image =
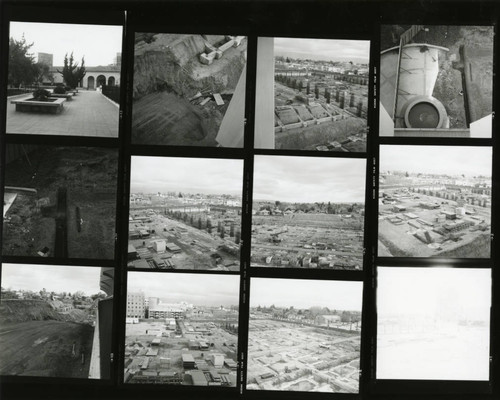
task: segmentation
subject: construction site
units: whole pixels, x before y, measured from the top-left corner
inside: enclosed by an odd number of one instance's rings
[[[115,246],[115,216],[118,155],[116,151],[102,148],[41,146],[10,144],[6,145],[6,160],[4,198],[3,255],[75,258],[113,259]]]
[[[362,269],[363,255],[364,210],[362,204],[354,209],[338,214],[331,214],[316,212],[287,211],[271,213],[265,209],[255,213],[252,217],[252,225],[251,266],[258,267],[299,268],[311,268],[357,270]]]
[[[127,320],[125,342],[125,383],[144,384],[159,384],[232,387],[236,387],[237,361],[237,337],[238,312],[207,307],[197,307],[195,308],[174,314],[155,314],[150,311],[149,319],[137,319],[131,318]]]
[[[379,231],[378,256],[422,257],[490,258],[491,208],[491,187],[465,187],[449,184],[438,184],[434,178],[432,185],[426,184],[389,188],[381,184],[379,200]]]
[[[2,354],[0,361],[0,375],[33,376],[61,378],[106,379],[110,376],[111,332],[113,301],[113,268],[77,267],[13,264],[2,264],[2,285],[0,307],[0,350]],[[99,272],[101,276],[101,286],[106,292],[99,291]],[[72,294],[67,289],[85,288],[85,292],[76,289]],[[20,277],[24,283],[19,286]],[[74,284],[80,280],[86,283]],[[58,286],[61,290],[53,290]]]
[[[301,321],[291,322],[272,318],[263,314],[255,313],[250,318],[248,347],[247,384],[247,390],[268,390],[343,393],[357,393],[359,387],[360,329],[351,330],[348,324],[342,328],[325,327]]]
[[[493,48],[494,26],[437,26],[415,25],[381,25],[380,88],[381,107],[380,116],[380,135],[387,136],[491,137],[492,124],[493,64]]]
[[[139,144],[239,147],[243,146],[247,38],[243,36],[172,34],[154,33],[136,33],[134,52],[133,104],[132,119],[132,142]]]
[[[172,206],[168,207],[165,203],[162,207],[144,208],[131,208],[129,224],[128,268],[176,269],[195,269],[229,271],[239,271],[240,261],[241,216],[237,207],[211,206]]]
[[[325,72],[282,70],[275,70],[275,149],[282,149],[356,152],[366,152],[367,126],[368,76],[363,76]]]

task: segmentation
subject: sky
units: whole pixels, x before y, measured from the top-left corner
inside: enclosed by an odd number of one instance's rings
[[[274,304],[277,307],[288,307],[292,306],[298,309],[307,309],[314,306],[342,310],[361,311],[362,307],[362,293],[363,283],[350,281],[334,281],[291,279],[261,278],[251,278],[250,287],[250,307],[264,306],[268,307]]]
[[[166,157],[132,156],[131,167],[131,184],[130,189],[131,193],[151,193],[173,191],[177,191],[190,193],[242,195],[243,181],[243,160]]]
[[[254,163],[253,199],[260,200],[290,202],[304,202],[308,203],[321,202],[365,202],[365,186],[366,160],[362,159],[310,157],[270,156],[262,156],[256,155]]]
[[[182,301],[196,305],[219,306],[221,305],[226,306],[239,305],[239,291],[240,279],[239,275],[207,274],[171,273],[147,272],[128,272],[128,292],[137,292],[142,291],[146,297],[158,297],[168,303],[177,303]]]
[[[491,302],[491,270],[485,269],[450,268],[443,267],[439,268],[414,268],[382,267],[378,270],[377,305],[377,311],[380,316],[390,314],[431,316],[442,311],[451,315],[456,312],[465,318],[471,318],[485,321],[489,321],[489,309]]]
[[[348,40],[326,39],[311,39],[289,38],[274,38],[274,48],[275,56],[287,56],[293,58],[334,61],[351,61],[355,63],[369,63],[369,58],[370,42],[365,40]]]
[[[34,43],[29,51],[36,57],[38,52],[53,54],[53,66],[63,66],[65,54],[73,52],[75,61],[80,65],[82,57],[85,57],[85,66],[96,66],[113,64],[117,53],[122,51],[122,26],[70,24],[48,23],[18,22],[12,21],[10,25],[10,37],[19,40],[24,36],[28,44]]]
[[[491,176],[492,172],[492,151],[491,147],[452,146],[422,146],[382,145],[380,148],[380,172],[393,171],[406,171],[410,173],[431,173],[455,175],[464,174],[470,177],[478,175]]]
[[[65,266],[14,264],[2,264],[1,287],[17,290],[29,290],[38,292],[44,288],[49,292],[68,292],[73,293],[81,290],[85,295],[92,295],[100,292],[100,279],[101,267],[83,267]]]

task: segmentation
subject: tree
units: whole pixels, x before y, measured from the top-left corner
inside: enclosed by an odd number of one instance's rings
[[[222,226],[220,231],[220,235],[221,239],[224,239],[225,235],[225,231],[224,226]]]
[[[79,83],[83,78],[86,74],[86,71],[84,63],[84,59],[82,56],[81,65],[79,68],[78,63],[74,63],[73,53],[72,52],[68,61],[67,52],[64,59],[63,71],[57,70],[63,77],[64,81],[67,85],[73,89],[77,87]]]
[[[198,222],[198,229],[202,230],[200,229],[202,229],[202,221],[201,217],[199,217]]]
[[[44,82],[45,79],[52,83],[54,82],[54,78],[52,72],[50,72],[50,68],[47,64],[39,62],[35,64],[37,75],[36,73],[35,81],[40,84]]]
[[[303,84],[301,80],[298,82],[298,83],[297,87],[299,91],[302,91],[303,87]]]
[[[348,311],[343,311],[341,315],[341,322],[351,322],[351,313]]]
[[[230,231],[229,235],[230,237],[234,237],[235,230],[235,226],[233,221],[230,226]]]
[[[38,68],[36,63],[35,63],[33,54],[29,53],[29,49],[33,46],[33,43],[29,44],[26,41],[24,34],[21,40],[16,40],[10,37],[9,46],[8,82],[8,84],[18,88],[21,85],[31,85],[36,79],[38,75]]]
[[[72,297],[74,301],[75,300],[79,300],[82,299],[85,295],[83,291],[78,291],[74,293]]]
[[[350,99],[349,107],[354,107],[355,101],[355,97],[353,93],[352,92]]]
[[[236,231],[235,234],[235,244],[239,244],[240,242],[240,231]]]
[[[306,94],[309,95],[310,93],[310,82],[308,82],[306,88]]]
[[[315,85],[315,98],[318,99],[319,99],[319,89],[318,85]]]
[[[330,93],[329,91],[325,89],[325,99],[328,104],[330,103]]]

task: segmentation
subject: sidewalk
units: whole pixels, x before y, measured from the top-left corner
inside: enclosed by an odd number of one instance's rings
[[[99,92],[95,91],[87,91],[79,90],[78,94],[71,100],[65,102],[63,109],[60,114],[51,114],[20,112],[15,112],[15,105],[10,103],[10,99],[7,99],[7,133],[28,134],[64,135],[77,136],[85,136],[118,137],[119,108]],[[26,98],[32,97],[27,95]]]

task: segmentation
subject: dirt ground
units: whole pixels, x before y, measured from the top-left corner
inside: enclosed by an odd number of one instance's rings
[[[94,328],[87,324],[46,320],[48,321],[35,321],[1,324],[0,333],[0,375],[8,375],[39,376],[69,378],[88,378]],[[82,364],[82,353],[85,361]],[[76,346],[73,354],[73,344]]]
[[[360,118],[352,117],[344,120],[305,127],[289,129],[284,132],[277,132],[275,135],[275,149],[302,150],[316,150],[317,146],[325,145],[333,141],[341,142],[345,140],[350,136],[354,134],[363,134],[366,130],[366,121]],[[357,143],[349,150],[353,152],[366,152],[366,139]],[[340,147],[337,151],[343,151]]]
[[[310,125],[306,127],[298,127],[275,133],[275,149],[316,150],[316,146],[325,145],[333,141],[342,142],[352,135],[361,135],[366,132],[367,121],[366,118],[359,118],[345,113],[346,119],[342,120],[322,123],[317,125]],[[297,101],[295,96],[307,97],[305,89],[301,91],[290,88],[279,82],[275,81],[275,106],[281,106],[286,105],[292,102],[291,106],[299,106],[299,112],[302,112],[308,121],[310,113],[302,110],[303,104]],[[348,87],[349,93],[354,93],[356,100],[356,105],[360,99],[363,103],[363,109],[366,109],[367,104],[368,88],[366,85],[362,85],[346,82],[337,82],[332,78],[313,78],[311,80],[311,87],[314,88],[315,79],[319,82],[329,85],[333,85],[338,83]],[[366,151],[366,137],[362,141],[345,149],[339,148],[333,151],[347,151],[362,152]],[[296,113],[276,112],[280,114],[281,121],[285,124],[291,123],[298,119]],[[340,113],[344,112],[339,107],[340,103],[335,101],[334,90],[331,97],[331,107],[333,107]],[[319,89],[319,97],[318,101],[322,104],[327,104],[324,95],[324,88]],[[356,110],[355,107],[351,109],[346,105],[346,109],[355,114]],[[313,88],[310,93],[314,93]]]
[[[217,232],[217,218],[214,213],[211,213],[211,219],[214,227],[211,235],[205,230],[199,229],[181,221],[162,215],[156,215],[152,216],[153,222],[145,224],[156,232],[148,238],[140,239],[129,239],[129,243],[134,245],[138,252],[142,257],[141,253],[152,257],[156,255],[161,258],[167,257],[174,265],[175,269],[217,270],[235,271],[239,271],[240,265],[240,253],[238,248],[236,255],[219,249],[219,246],[225,245],[236,246],[234,242],[234,238],[230,237],[228,228],[226,228],[226,236],[222,240]],[[168,251],[161,253],[156,253],[152,246],[153,240],[164,240],[168,243],[175,243],[182,251],[178,253],[172,253]],[[215,253],[219,254],[222,259],[221,263],[217,264],[215,258],[210,256]],[[240,218],[236,216],[236,229],[240,230]],[[130,261],[128,266],[134,268],[137,262]],[[198,221],[198,214],[196,214],[194,220]]]
[[[450,240],[445,241],[441,235],[432,231],[432,227],[422,225],[429,233],[435,243],[439,243],[439,248],[435,248],[424,243],[413,235],[417,228],[410,225],[402,213],[394,213],[392,210],[394,206],[390,204],[380,204],[379,209],[380,214],[378,232],[379,230],[379,256],[418,257],[488,258],[490,254],[490,235],[489,230],[485,232],[471,230],[470,228],[460,231],[463,235],[459,241],[454,242]],[[399,205],[406,207],[405,213],[413,213],[423,220],[433,222],[435,226],[441,225],[445,222],[438,223],[433,221],[445,210],[453,209],[457,206],[456,202],[449,200],[437,209],[424,209],[419,206],[420,202],[442,201],[442,198],[418,194],[418,199],[405,199],[400,201]],[[491,210],[488,208],[476,207],[479,220],[474,220],[466,216],[463,220],[470,220],[477,224],[484,219],[489,224],[491,220]],[[399,215],[406,221],[401,224],[393,224],[387,218]]]
[[[202,35],[150,34],[151,41],[136,43],[134,65],[134,95],[132,117],[132,143],[191,146],[217,146],[216,138],[222,121],[231,101],[238,81],[245,66],[247,42],[245,38],[238,47],[232,47],[226,50],[221,58],[214,60],[211,65],[202,64],[198,58],[204,51]],[[224,101],[224,105],[218,105],[212,97],[213,93],[219,93]],[[197,93],[201,93],[202,97],[194,98]],[[224,42],[224,36],[217,37]]]
[[[187,100],[173,93],[165,92],[157,92],[149,94],[134,102],[133,113],[133,142],[143,144],[216,146],[217,142],[215,140],[221,121],[229,103],[218,107],[215,102],[211,101],[203,108],[194,106]]]
[[[269,256],[277,256],[281,259],[288,259],[291,264],[279,264],[283,266],[296,266],[293,261],[302,256],[312,256],[316,255],[325,258],[327,263],[319,268],[326,268],[334,263],[339,265],[344,264],[354,267],[362,268],[363,238],[363,220],[361,216],[354,216],[350,218],[345,218],[338,215],[326,214],[293,214],[289,216],[252,216],[252,265],[265,266],[273,266],[273,264],[266,265],[265,258]],[[279,242],[273,242],[270,235],[275,232],[279,232]],[[324,243],[327,248],[316,248],[315,243]]]
[[[249,329],[248,360],[247,389],[254,389],[294,391],[301,390],[327,392],[338,392],[357,393],[359,384],[360,332],[344,332],[267,319],[251,319]],[[320,343],[326,343],[329,348],[320,347]],[[267,374],[271,374],[270,378],[262,377]]]
[[[32,188],[37,190],[36,194],[20,191],[16,200],[7,213],[3,228],[3,254],[10,255],[37,256],[37,252],[45,247],[49,249],[49,256],[54,257],[56,204],[57,190],[62,187],[67,188],[67,223],[68,257],[77,258],[95,258],[110,259],[114,257],[114,245],[117,169],[117,152],[113,150],[90,148],[42,146],[28,154],[28,158],[24,157],[7,165],[5,172],[5,185],[10,186]],[[81,231],[77,231],[76,207],[80,207],[80,216],[82,220]]]

